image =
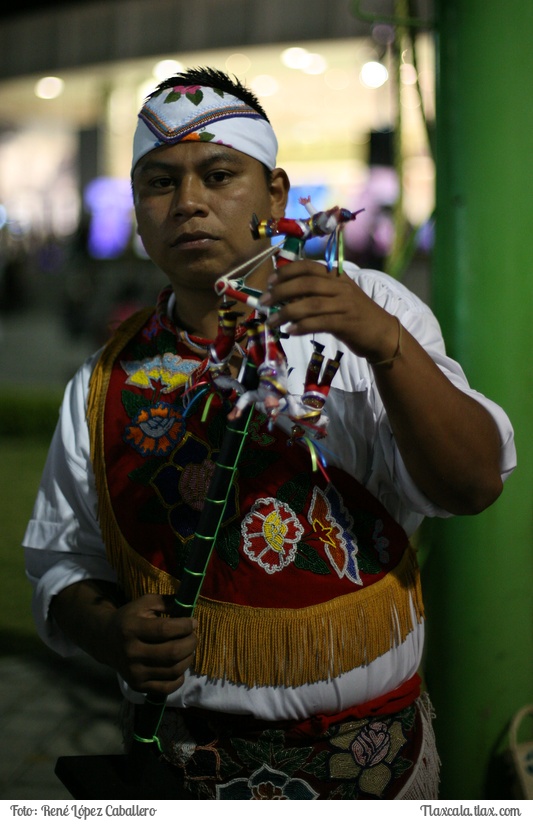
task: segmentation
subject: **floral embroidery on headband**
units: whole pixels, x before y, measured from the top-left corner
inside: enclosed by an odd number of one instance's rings
[[[163,103],[171,103],[179,101],[183,95],[192,103],[197,106],[202,102],[204,95],[202,91],[202,87],[199,85],[183,86],[185,85],[178,85],[173,87],[165,99]],[[217,89],[212,90],[221,97],[224,97],[224,92]]]
[[[208,142],[214,139],[215,135],[206,131],[201,132],[195,132],[185,136],[181,142],[193,142],[197,141],[202,142]]]

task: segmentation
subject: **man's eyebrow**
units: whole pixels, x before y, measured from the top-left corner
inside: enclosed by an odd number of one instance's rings
[[[169,171],[174,165],[163,161],[159,161],[150,159],[144,162],[141,160],[138,164],[136,168],[139,172],[158,170]]]
[[[206,157],[199,160],[196,164],[197,168],[201,170],[207,169],[219,163],[226,163],[235,166],[242,166],[243,163],[238,153],[232,153],[222,150],[212,153]],[[175,170],[180,167],[179,162],[160,160],[153,158],[149,158],[143,163],[142,159],[137,166],[138,173],[142,173],[156,171],[162,171],[169,172]]]
[[[243,159],[237,151],[229,152],[221,148],[221,149],[212,153],[197,165],[201,167],[208,167],[217,163],[226,163],[234,165],[243,165]]]

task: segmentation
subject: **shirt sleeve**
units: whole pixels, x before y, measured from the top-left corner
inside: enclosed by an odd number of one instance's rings
[[[513,428],[508,416],[499,405],[471,387],[460,364],[447,355],[440,325],[430,308],[401,284],[381,273],[372,273],[373,277],[367,283],[363,269],[356,276],[360,281],[360,285],[385,309],[398,317],[403,325],[425,350],[454,386],[475,400],[488,411],[495,423],[500,436],[500,473],[504,482],[516,467],[516,453]],[[450,517],[450,513],[438,507],[420,491],[409,474],[392,434],[386,412],[377,394],[377,389],[373,383],[373,401],[377,417],[377,440],[374,455],[375,475],[369,478],[369,485],[377,484],[380,488],[385,480],[383,476],[384,470],[398,494],[402,510],[413,509],[412,523],[407,527],[408,532],[412,532],[423,517]],[[387,506],[387,493],[382,490],[377,495]]]
[[[116,581],[115,573],[107,561],[102,537],[97,517],[97,499],[90,458],[89,436],[86,418],[86,407],[89,379],[96,356],[92,357],[81,368],[67,386],[61,408],[58,422],[50,447],[32,514],[23,539],[27,576],[33,588],[32,608],[37,631],[44,642],[59,654],[69,655],[79,651],[61,631],[49,614],[50,603],[54,595],[73,583],[87,579]]]

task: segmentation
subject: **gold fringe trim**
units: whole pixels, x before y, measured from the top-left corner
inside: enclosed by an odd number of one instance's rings
[[[246,607],[200,598],[195,611],[199,624],[199,641],[195,656],[195,671],[201,675],[245,684],[250,687],[267,685],[293,687],[337,677],[343,673],[368,664],[404,641],[424,615],[419,571],[414,550],[409,546],[398,566],[376,584],[321,604],[299,609]]]
[[[143,326],[154,311],[150,308],[141,310],[133,315],[124,322],[106,344],[94,369],[90,379],[87,409],[87,419],[90,435],[91,457],[98,499],[98,516],[106,551],[107,559],[116,572],[129,597],[135,597],[134,592],[140,594],[147,591],[162,592],[160,577],[169,577],[151,565],[129,547],[124,539],[117,523],[111,502],[107,482],[105,462],[104,417],[105,403],[113,364],[124,347]],[[175,584],[169,582],[165,592],[175,592]],[[144,584],[151,580],[151,586],[148,590]]]
[[[364,666],[403,642],[424,615],[419,571],[414,548],[408,547],[398,566],[376,584],[321,604],[299,609],[250,607],[231,604],[200,597],[194,613],[199,623],[195,667],[196,673],[215,679],[225,679],[248,686],[274,686],[295,687],[336,677],[357,667]],[[112,364],[126,344],[143,325],[153,311],[142,311],[125,322],[105,347],[91,377],[87,416],[91,439],[91,454],[99,503],[99,519],[108,559],[130,599],[146,593],[174,594],[179,586],[177,579],[155,567],[137,553],[125,540],[116,521],[108,490],[104,456],[104,409]]]

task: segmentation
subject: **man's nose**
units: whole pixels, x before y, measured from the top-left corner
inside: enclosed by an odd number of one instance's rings
[[[208,209],[205,194],[205,188],[202,181],[192,175],[186,175],[176,187],[173,202],[173,212],[176,217],[187,217],[197,214],[206,214]]]

